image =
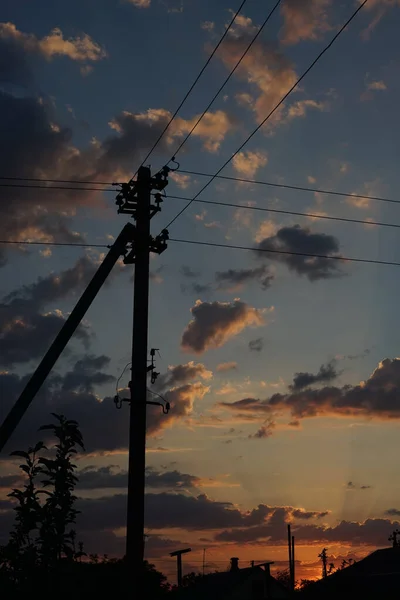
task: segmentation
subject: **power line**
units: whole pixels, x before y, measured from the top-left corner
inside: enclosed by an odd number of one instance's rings
[[[54,179],[38,178],[20,177],[0,176],[0,180],[23,181],[29,182],[30,181],[35,182],[58,183],[84,184],[95,185],[120,185],[113,182],[86,181],[78,180],[70,180]]]
[[[212,59],[225,38],[226,36],[247,0],[243,0],[240,5],[216,46],[210,55],[181,102],[171,117],[141,164],[143,166],[160,142],[164,135],[167,131],[194,88]],[[137,173],[134,175],[134,178]]]
[[[49,186],[38,184],[29,184],[31,185],[23,184],[14,184],[0,183],[0,187],[13,188],[35,189],[39,189],[73,191],[88,191],[111,192],[115,193],[119,190],[109,189],[93,188],[87,187],[57,186],[53,185]]]
[[[294,185],[276,183],[268,181],[257,180],[228,176],[216,175],[215,178],[231,181],[253,184],[279,188],[308,192],[344,197],[347,197],[359,199],[364,199],[389,203],[400,204],[400,200],[396,200],[384,197],[374,196],[328,190],[317,188]],[[177,171],[186,174],[197,176],[212,177],[212,174],[200,172],[177,169]]]
[[[391,266],[400,266],[400,262],[369,259],[357,258],[341,256],[323,255],[318,254],[289,251],[235,245],[201,241],[170,238],[169,241],[175,243],[184,243],[196,245],[245,250],[249,251],[270,253],[283,255],[300,256],[312,258],[317,258],[350,262],[377,264]],[[10,244],[17,245],[37,245],[50,246],[89,247],[110,248],[105,244],[64,243],[52,242],[40,242],[19,240],[0,240],[0,245],[6,245]]]
[[[92,244],[86,243],[64,242],[46,242],[42,241],[16,240],[0,240],[0,245],[33,245],[52,246],[69,247],[92,248],[108,248],[111,246],[104,244]]]
[[[195,199],[194,202],[209,205],[223,206],[242,209],[257,211],[305,217],[315,219],[321,219],[367,225],[394,228],[400,228],[400,224],[363,220],[343,217],[339,217],[309,213],[279,209],[268,208],[255,206],[251,206],[233,203],[199,199]],[[190,198],[171,195],[167,197],[169,198],[183,200],[190,200]]]
[[[367,259],[347,257],[343,256],[327,255],[290,251],[262,248],[225,244],[182,239],[170,238],[169,241],[175,243],[183,243],[214,247],[234,249],[277,254],[281,255],[298,256],[313,258],[317,258],[341,261],[344,262],[349,262],[364,263],[385,265],[392,266],[400,266],[400,262],[376,260],[372,259]]]
[[[352,21],[361,9],[364,7],[368,0],[364,0],[339,30],[324,49],[320,52],[308,68],[303,73],[268,114],[238,148],[223,164],[211,178],[186,206],[182,208],[174,218],[167,224],[166,229],[168,229],[191,204],[214,180],[252,138],[264,125],[306,76],[319,61],[328,50]]]
[[[400,200],[377,196],[370,196],[359,194],[302,186],[276,183],[268,181],[254,180],[229,176],[216,175],[215,178],[232,181],[266,186],[306,192],[317,193],[336,196],[377,201],[387,203],[400,204]],[[87,187],[55,186],[40,185],[10,184],[0,183],[0,187],[43,189],[47,190],[58,189],[56,190],[89,191],[94,191],[116,193],[116,189],[107,189]],[[120,185],[113,183],[70,180],[46,179],[23,178],[13,177],[0,177],[0,180],[27,181],[35,181],[43,183],[80,183],[84,185],[98,184],[99,185]],[[177,169],[177,172],[198,176],[211,177],[214,175],[201,172]],[[172,198],[180,199],[180,197],[174,196],[168,196]],[[190,200],[188,197],[184,199]]]
[[[248,45],[245,50],[236,63],[234,67],[230,72],[207,106],[176,150],[171,161],[175,158],[182,148],[186,143],[204,117],[217,98],[229,81],[236,71],[267,24],[282,0],[278,0]]]

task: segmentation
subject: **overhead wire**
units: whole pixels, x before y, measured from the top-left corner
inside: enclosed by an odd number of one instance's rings
[[[255,206],[245,205],[236,203],[215,201],[200,199],[195,199],[194,202],[206,205],[224,206],[230,208],[242,209],[261,212],[297,216],[313,219],[330,220],[340,222],[345,222],[370,226],[376,226],[394,228],[400,228],[400,224],[392,223],[343,217],[332,216],[323,214],[303,212]],[[181,196],[169,195],[168,198],[187,201],[191,198]]]
[[[215,101],[236,71],[260,35],[278,7],[282,0],[278,0],[269,13],[264,21],[261,25],[240,57],[233,68],[230,72],[200,116],[182,141],[177,148],[172,156],[171,160],[175,159],[175,158],[191,136]]]
[[[316,258],[340,261],[345,262],[365,263],[374,264],[378,264],[390,266],[400,266],[400,262],[369,259],[357,258],[334,255],[329,255],[290,251],[280,250],[269,248],[264,248],[226,244],[193,240],[170,238],[168,242],[178,243],[182,243],[213,247],[223,248],[252,251],[256,253],[268,253],[281,255],[298,256],[309,258]]]
[[[370,259],[348,257],[339,255],[328,255],[280,250],[270,248],[260,248],[256,246],[244,246],[194,240],[170,238],[168,242],[177,243],[184,243],[194,245],[243,250],[252,251],[257,253],[261,252],[281,255],[300,256],[311,258],[317,258],[349,262],[372,264],[392,266],[400,266],[400,262]],[[96,247],[109,248],[109,245],[72,243],[42,242],[15,240],[0,240],[0,245],[14,244],[19,245],[33,245],[56,246]]]
[[[370,200],[398,204],[400,204],[400,200],[398,200],[377,196],[364,195],[356,193],[342,192],[334,190],[329,190],[305,186],[277,183],[269,181],[257,180],[230,176],[216,175],[215,178],[236,182],[252,184],[299,191],[324,194],[336,196]],[[181,169],[177,169],[177,172],[197,176],[212,177],[212,174],[194,171],[190,171]]]
[[[247,0],[242,0],[241,4],[233,16],[230,22],[226,28],[222,36],[213,50],[182,100],[171,117],[147,154],[140,165],[143,166],[158,145],[176,117],[206,69],[217,51],[221,45],[243,7]],[[133,177],[137,174],[137,170]]]
[[[340,191],[286,184],[276,183],[268,181],[256,180],[220,175],[215,178],[232,181],[260,185],[299,191],[323,194],[349,198],[371,200],[386,203],[400,204],[400,200],[385,197],[365,195]],[[119,190],[87,187],[55,186],[40,185],[11,184],[6,184],[0,183],[0,187],[30,189],[28,188],[36,189],[74,191],[94,191],[111,193],[115,193]],[[23,181],[39,181],[43,183],[49,182],[70,183],[74,183],[74,180],[57,180],[35,179],[21,179]],[[199,176],[212,177],[212,174],[178,169],[178,172]],[[99,183],[99,185],[120,185],[109,183]],[[96,182],[80,182],[83,184],[91,184]],[[8,178],[0,176],[0,180]],[[168,196],[171,198],[180,198],[175,196]],[[195,198],[193,202],[200,202]],[[20,178],[9,178],[17,180]]]
[[[167,229],[185,212],[194,201],[215,179],[222,171],[264,125],[285,101],[288,97],[307,75],[319,61],[353,20],[363,7],[364,7],[368,0],[364,0],[340,28],[331,40],[320,52],[308,67],[268,114],[248,136],[238,148],[222,165],[210,179],[190,201],[186,206],[182,208],[172,220],[166,225],[165,229]]]

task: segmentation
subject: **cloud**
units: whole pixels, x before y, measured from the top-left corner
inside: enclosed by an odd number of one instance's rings
[[[372,32],[375,28],[380,22],[385,15],[387,11],[396,6],[400,6],[400,0],[370,0],[365,4],[365,9],[369,10],[373,14],[373,18],[367,27],[361,34],[364,40],[368,40]],[[358,0],[359,4],[363,0]]]
[[[17,96],[0,91],[0,127],[3,132],[2,140],[4,151],[1,158],[4,170],[9,176],[84,181],[124,180],[131,175],[132,161],[141,159],[142,151],[152,145],[162,132],[171,117],[170,112],[163,109],[149,109],[143,113],[122,112],[110,120],[111,133],[102,140],[94,140],[87,146],[79,149],[72,144],[72,129],[57,125],[54,113],[54,108],[41,99],[27,96]],[[71,230],[71,219],[81,207],[104,209],[106,205],[100,192],[90,190],[78,193],[66,190],[27,190],[4,188],[0,195],[0,236],[6,240],[16,239],[49,242],[75,242],[84,241],[82,236]],[[202,141],[206,148],[215,151],[232,126],[231,118],[221,111],[208,113],[193,135]],[[189,131],[197,117],[186,121],[182,118],[175,120],[156,151],[161,153],[169,149],[174,140],[179,139]],[[5,264],[7,252],[21,250],[14,246],[0,252],[0,264]],[[8,78],[0,61],[0,81]],[[9,122],[15,123],[13,128],[8,127]]]
[[[262,337],[261,337],[250,341],[248,345],[250,351],[254,351],[259,352],[263,349],[264,345],[264,341]]]
[[[381,91],[387,90],[387,87],[384,81],[380,80],[378,81],[374,81],[368,82],[367,87],[368,90]]]
[[[191,135],[198,136],[203,142],[204,148],[210,152],[217,152],[227,133],[236,127],[236,121],[233,116],[221,110],[218,110],[213,113],[207,112]],[[197,122],[200,115],[196,115],[191,119],[186,120],[182,118],[175,119],[175,125],[173,129],[175,137],[182,137],[189,133]]]
[[[235,97],[239,104],[253,111],[257,122],[263,120],[278,103],[295,83],[298,77],[291,60],[280,52],[276,44],[258,39],[241,62],[235,73],[238,78],[246,81],[251,87],[250,92],[239,94]],[[235,27],[231,29],[217,53],[218,56],[228,70],[232,70],[244,53],[254,35],[254,31],[258,29],[252,23],[251,19],[242,15],[242,19],[236,19]],[[294,109],[289,117],[287,106],[283,106],[275,112],[263,130],[271,133],[278,124],[286,123],[294,118],[304,116],[304,112],[307,107],[323,108],[312,100],[304,100],[303,104],[304,111]]]
[[[296,373],[293,379],[293,384],[290,385],[289,388],[292,392],[296,392],[301,390],[312,385],[319,383],[327,383],[335,379],[339,376],[339,372],[336,369],[335,361],[332,361],[327,364],[321,366],[317,374],[314,374],[306,372],[300,372]]]
[[[134,5],[135,7],[140,8],[149,8],[151,4],[151,0],[124,0],[127,2]]]
[[[256,309],[237,299],[232,302],[204,302],[197,300],[191,311],[193,317],[184,331],[181,340],[181,348],[186,351],[201,354],[212,348],[218,348],[224,345],[228,340],[237,335],[247,327],[259,327],[265,325],[264,315],[268,309]]]
[[[187,363],[174,366],[169,366],[167,372],[158,377],[155,387],[160,390],[164,390],[178,385],[185,384],[195,379],[200,378],[207,381],[211,379],[213,375],[212,371],[206,369],[205,365],[201,363],[196,363],[192,360]]]
[[[240,152],[234,156],[232,163],[235,170],[238,174],[244,177],[249,178],[254,177],[256,173],[259,169],[267,164],[268,160],[267,154],[262,151],[243,151],[245,152]]]
[[[214,540],[221,542],[234,542],[243,544],[260,542],[272,544],[284,545],[287,541],[285,534],[287,523],[294,519],[292,523],[292,530],[298,544],[312,544],[323,543],[342,544],[358,546],[365,545],[386,546],[388,532],[398,525],[397,521],[392,522],[388,519],[368,519],[362,522],[348,521],[342,521],[333,526],[321,525],[310,523],[304,524],[300,521],[322,518],[327,515],[329,511],[308,511],[291,507],[272,507],[271,511],[263,523],[257,525],[227,529],[216,534]]]
[[[271,220],[267,219],[260,224],[255,236],[255,241],[259,243],[263,241],[266,237],[267,238],[274,236],[278,230],[278,228],[275,222]]]
[[[97,467],[90,465],[78,471],[77,476],[79,480],[77,488],[86,490],[99,489],[109,489],[126,488],[128,480],[128,472],[116,466],[112,465]],[[161,489],[190,488],[198,486],[201,482],[200,478],[186,473],[182,473],[176,470],[160,472],[151,467],[146,467],[145,483],[147,488]]]
[[[128,432],[127,407],[124,402],[122,410],[115,410],[114,395],[105,397],[98,393],[98,389],[114,384],[115,376],[105,372],[111,360],[104,356],[86,355],[75,361],[73,367],[62,375],[55,373],[50,375],[36,397],[30,410],[17,429],[6,450],[24,448],[36,442],[39,436],[37,430],[44,423],[48,422],[50,413],[54,412],[65,415],[78,421],[85,441],[87,453],[125,451],[128,444]],[[173,425],[184,424],[186,418],[192,414],[195,402],[203,398],[210,388],[202,383],[199,379],[210,379],[210,372],[202,366],[198,367],[193,363],[186,365],[173,367],[159,378],[159,387],[156,388],[171,405],[171,411],[165,416],[160,407],[149,406],[147,412],[147,432],[150,437]],[[4,415],[8,412],[29,379],[30,375],[20,376],[2,371],[0,375],[0,387],[4,396]],[[121,397],[128,397],[128,390],[120,390]],[[150,394],[148,399],[154,399]]]
[[[200,276],[200,272],[193,269],[190,266],[184,265],[183,264],[180,270],[180,271],[183,276],[187,278],[196,278]]]
[[[293,510],[301,512],[305,509],[290,507],[273,507],[263,504],[247,511],[241,511],[233,503],[217,501],[204,494],[196,496],[180,493],[146,493],[145,526],[150,529],[160,530],[165,529],[185,529],[189,531],[216,530],[226,527],[233,528],[246,527],[250,529],[264,524],[266,520],[273,521],[275,515],[280,515],[286,519],[291,519]],[[80,499],[78,507],[85,516],[85,529],[92,531],[101,530],[105,528],[116,529],[125,526],[126,510],[126,496],[122,494],[93,499],[89,498]],[[321,518],[321,515],[327,515],[326,511],[310,511],[310,518]],[[282,526],[282,537],[286,529]]]
[[[206,31],[211,32],[213,31],[215,27],[215,23],[211,21],[205,21],[200,24],[201,29],[202,29]]]
[[[60,310],[56,310],[45,312],[44,308],[71,295],[75,295],[88,284],[98,266],[95,262],[85,255],[80,259],[69,269],[40,278],[34,283],[22,286],[5,296],[0,304],[0,339],[2,348],[1,365],[6,366],[11,366],[18,363],[28,362],[44,353],[61,328],[65,321],[65,317]],[[87,344],[89,340],[89,332],[85,325],[81,324],[77,330],[75,336]]]
[[[328,10],[331,4],[331,0],[286,0],[281,6],[281,13],[284,20],[284,24],[280,34],[283,44],[296,44],[301,41],[308,40],[314,41],[320,39],[324,33],[330,29],[328,17]]]
[[[265,439],[271,436],[276,426],[275,422],[273,420],[269,420],[261,426],[256,432],[257,433],[249,435],[249,439]]]
[[[372,486],[370,485],[361,485],[355,484],[353,481],[349,481],[346,486],[347,489],[350,490],[363,490],[372,489]]]
[[[218,372],[225,372],[238,369],[237,368],[237,362],[232,361],[232,362],[221,363],[217,365],[216,370]]]
[[[191,183],[191,179],[190,175],[188,175],[171,171],[169,174],[169,178],[173,180],[180,189],[187,189]]]
[[[255,250],[256,255],[260,258],[265,259],[265,253],[256,250],[274,250],[276,254],[272,252],[269,256],[270,259],[279,261],[285,264],[289,269],[307,277],[311,282],[323,279],[337,277],[341,274],[336,261],[328,258],[305,256],[301,256],[301,254],[309,255],[339,256],[339,242],[334,236],[321,233],[313,233],[308,229],[297,225],[280,228],[275,235],[266,238],[259,242]],[[291,253],[299,253],[300,255],[279,254],[280,251]]]
[[[8,75],[6,80],[17,83],[16,75],[29,82],[31,75],[29,63],[29,55],[36,55],[51,61],[54,57],[61,56],[66,57],[73,61],[84,63],[98,61],[104,59],[107,55],[106,51],[88,35],[84,34],[80,37],[65,39],[62,32],[59,28],[53,29],[50,34],[40,39],[33,34],[20,32],[13,23],[0,23],[0,50],[8,56],[14,57],[12,64],[8,66],[2,60],[0,70],[5,70]]]
[[[382,420],[400,419],[400,359],[386,359],[382,360],[368,379],[355,386],[347,385],[340,388],[332,386],[315,389],[308,389],[287,394],[275,394],[264,400],[252,398],[247,398],[231,403],[222,403],[219,405],[240,415],[244,413],[260,418],[265,415],[289,412],[294,419],[309,418],[327,416],[361,418],[372,418]]]
[[[254,281],[258,282],[263,290],[268,289],[274,279],[274,276],[267,265],[263,265],[259,267],[246,269],[229,269],[226,271],[219,271],[215,273],[215,279],[221,289],[226,289],[229,291],[238,291],[242,289],[245,284]]]
[[[385,511],[385,515],[390,516],[400,517],[400,510],[393,508],[392,508]]]

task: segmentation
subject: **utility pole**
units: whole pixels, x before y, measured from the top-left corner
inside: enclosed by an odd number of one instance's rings
[[[170,169],[165,167],[153,177],[149,167],[139,167],[137,180],[121,185],[121,189],[116,199],[119,213],[132,215],[136,222],[135,235],[131,250],[125,257],[124,262],[135,265],[134,282],[133,330],[132,347],[132,372],[130,384],[129,450],[126,549],[126,558],[130,577],[135,586],[141,586],[143,581],[144,539],[145,471],[146,434],[147,384],[148,326],[149,274],[149,251],[160,253],[165,250],[169,232],[164,231],[154,239],[150,236],[150,220],[160,209],[162,198],[160,193],[155,194],[155,205],[152,205],[152,189],[162,191],[168,183],[167,176]]]
[[[187,549],[180,550],[170,553],[171,558],[172,557],[177,557],[177,583],[178,587],[182,587],[182,554],[185,554],[191,552],[191,548],[187,548]]]

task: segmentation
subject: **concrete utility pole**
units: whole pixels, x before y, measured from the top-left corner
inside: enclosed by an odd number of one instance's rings
[[[130,384],[130,415],[127,516],[126,555],[130,575],[135,585],[141,585],[143,575],[144,545],[145,464],[146,438],[146,417],[147,397],[148,317],[149,285],[149,251],[160,253],[165,250],[168,233],[164,231],[154,239],[150,236],[150,220],[159,211],[162,200],[160,192],[155,194],[155,206],[151,202],[152,190],[162,191],[166,187],[169,168],[165,167],[152,178],[149,167],[139,167],[137,180],[122,185],[116,200],[119,213],[132,215],[136,222],[134,241],[130,250],[125,257],[124,262],[135,265],[134,282],[133,332],[132,347],[132,374]]]

